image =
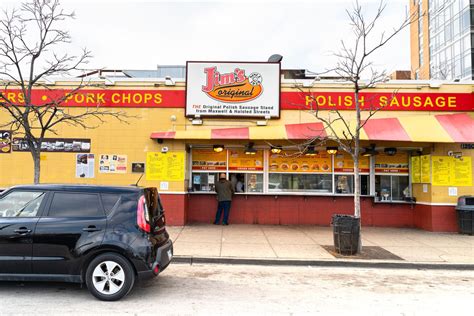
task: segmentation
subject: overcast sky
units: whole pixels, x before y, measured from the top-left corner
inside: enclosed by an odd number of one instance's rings
[[[282,68],[302,68],[320,72],[334,64],[330,53],[340,47],[340,40],[350,35],[349,23],[345,10],[352,8],[353,0],[275,1],[256,0],[250,1],[211,1],[205,2],[189,1],[61,0],[66,9],[76,11],[77,18],[68,24],[75,48],[86,46],[94,56],[87,68],[132,69],[154,69],[159,64],[177,64],[184,65],[187,60],[264,61],[272,54],[277,53],[283,55]],[[409,58],[409,32],[407,28],[373,59],[376,65],[389,71],[400,69],[410,69]],[[399,23],[406,13],[409,0],[387,0],[388,4],[379,30],[388,30]],[[377,6],[379,0],[360,0],[361,4],[369,8]],[[1,7],[11,7],[17,1],[9,0],[0,0]]]

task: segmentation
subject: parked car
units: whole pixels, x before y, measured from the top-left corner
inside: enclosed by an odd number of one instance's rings
[[[164,211],[156,188],[67,185],[26,185],[9,188],[0,194],[0,280],[19,281],[59,281],[85,283],[92,294],[99,299],[109,301],[117,300],[128,294],[136,281],[154,277],[168,267],[173,255],[173,245],[166,230]]]

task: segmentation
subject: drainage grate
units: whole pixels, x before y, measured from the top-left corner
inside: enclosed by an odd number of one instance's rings
[[[333,245],[322,245],[323,248],[332,255],[337,258],[352,259],[378,260],[399,260],[403,261],[404,259],[396,255],[381,247],[377,246],[363,246],[360,254],[348,256],[342,255],[336,252]]]

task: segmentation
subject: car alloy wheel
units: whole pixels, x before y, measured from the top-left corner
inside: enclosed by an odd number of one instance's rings
[[[93,280],[93,284],[96,290],[101,293],[107,295],[111,295],[116,293],[120,291],[124,284],[125,279],[125,275],[122,267],[118,263],[111,261],[104,261],[97,265],[92,274]]]
[[[126,258],[116,253],[109,253],[111,252],[99,255],[90,262],[86,270],[85,279],[89,291],[96,297],[101,300],[108,301],[115,301],[120,299],[130,292],[135,282],[135,273],[131,264]]]

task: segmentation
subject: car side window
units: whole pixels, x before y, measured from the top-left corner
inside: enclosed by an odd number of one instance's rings
[[[8,194],[0,199],[0,217],[33,217],[37,216],[42,201],[45,195],[45,192],[37,191],[15,191]]]
[[[101,194],[102,201],[105,211],[107,215],[110,214],[113,209],[117,203],[120,198],[120,194],[111,194],[107,193],[105,194]]]
[[[96,194],[71,193],[55,192],[48,213],[48,217],[100,217],[104,216],[99,200],[99,196]]]

